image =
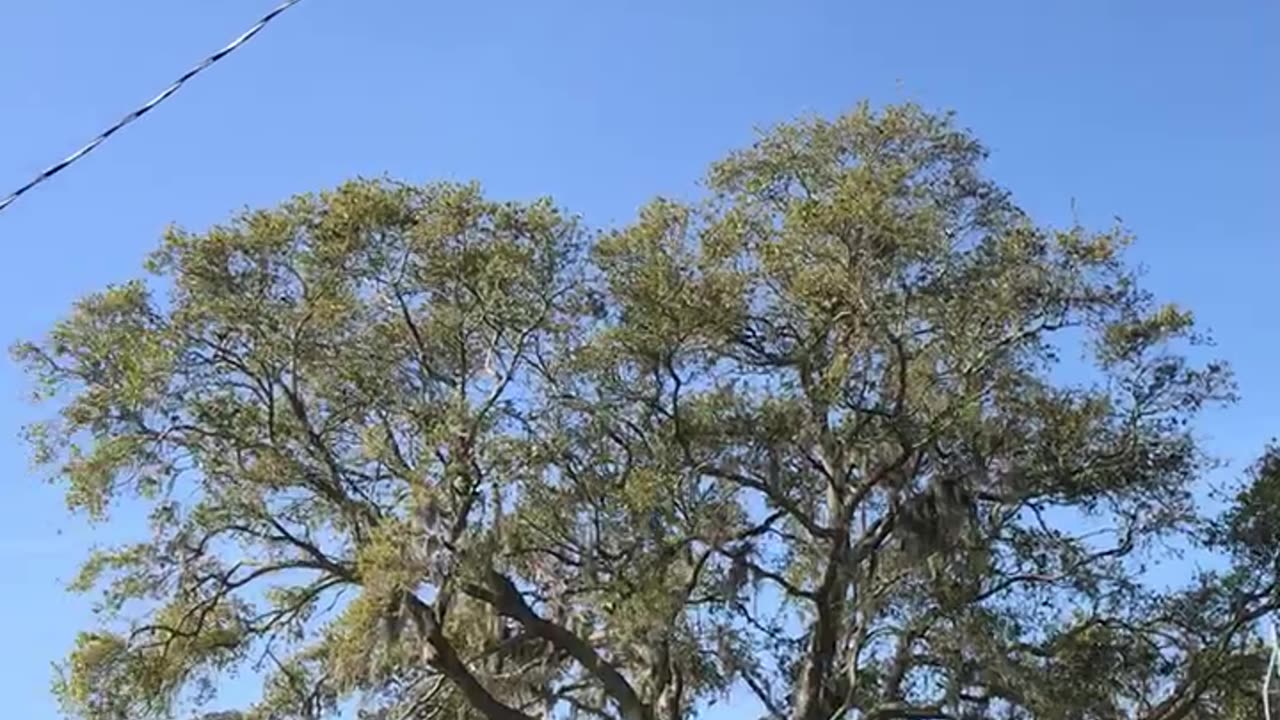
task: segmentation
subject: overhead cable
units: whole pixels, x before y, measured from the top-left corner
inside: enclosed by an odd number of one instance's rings
[[[126,115],[86,144],[65,158],[41,172],[28,182],[0,200],[0,212],[5,209],[21,196],[90,153],[114,134],[147,113],[178,91],[185,83],[244,44],[278,16],[302,0],[286,0],[265,15],[247,30],[222,48],[206,58],[183,74],[164,90],[135,110]]]

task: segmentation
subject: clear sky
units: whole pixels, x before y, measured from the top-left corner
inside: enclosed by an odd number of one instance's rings
[[[1244,402],[1206,418],[1201,430],[1237,472],[1280,427],[1280,241],[1280,4],[1266,0],[918,2],[762,2],[743,0],[562,2],[450,2],[306,0],[152,113],[0,215],[0,339],[9,342],[42,333],[81,294],[133,276],[167,223],[200,229],[243,206],[266,204],[357,175],[391,174],[408,180],[479,179],[495,197],[527,199],[547,193],[597,226],[623,223],[653,194],[693,197],[707,163],[750,140],[753,128],[807,113],[835,114],[865,97],[877,103],[912,100],[934,109],[951,109],[993,149],[990,170],[1042,221],[1064,224],[1075,210],[1084,222],[1105,227],[1117,215],[1140,237],[1135,257],[1148,267],[1152,288],[1195,309],[1238,372]],[[0,19],[0,195],[74,148],[255,20],[273,0],[9,0]],[[0,364],[0,693],[6,717],[35,720],[58,717],[47,692],[50,665],[90,619],[87,600],[64,595],[62,585],[89,543],[107,538],[66,517],[59,493],[31,474],[16,433],[33,411],[14,365]]]

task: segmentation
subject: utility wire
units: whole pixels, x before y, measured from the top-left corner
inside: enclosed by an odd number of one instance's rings
[[[234,40],[190,69],[157,95],[135,110],[122,118],[92,140],[59,162],[49,167],[0,201],[0,212],[5,209],[21,196],[90,153],[115,133],[145,114],[178,91],[186,82],[244,44],[278,16],[302,0],[285,0]]]

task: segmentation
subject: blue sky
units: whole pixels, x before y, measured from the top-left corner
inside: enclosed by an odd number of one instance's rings
[[[753,128],[807,113],[834,114],[867,97],[875,103],[909,100],[952,110],[992,148],[991,170],[1039,220],[1064,224],[1075,210],[1086,223],[1108,226],[1117,215],[1140,237],[1134,257],[1148,267],[1151,287],[1195,310],[1238,371],[1244,402],[1208,416],[1201,427],[1212,448],[1241,468],[1280,427],[1280,382],[1275,371],[1280,329],[1276,287],[1280,272],[1280,97],[1274,74],[1280,66],[1280,6],[1268,0],[906,3],[703,0],[699,2],[445,2],[305,0],[253,41],[89,157],[0,214],[0,338],[7,342],[40,334],[81,294],[133,276],[168,222],[199,229],[244,206],[266,204],[357,175],[391,174],[406,179],[479,179],[494,196],[523,199],[548,194],[596,225],[623,223],[652,195],[695,196],[704,167],[727,150],[750,141]],[[7,2],[0,37],[0,194],[71,150],[260,16],[271,0],[86,2]],[[34,413],[14,365],[0,364],[0,491],[0,690],[7,716],[35,720],[58,716],[46,692],[50,666],[89,618],[88,603],[60,589],[89,543],[108,537],[67,518],[58,492],[32,475],[16,432]]]

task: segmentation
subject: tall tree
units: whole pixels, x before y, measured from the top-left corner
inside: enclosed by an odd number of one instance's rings
[[[199,235],[173,230],[147,265],[157,281],[120,285],[86,298],[42,341],[16,350],[58,413],[29,430],[37,459],[66,490],[69,506],[99,522],[121,503],[149,508],[149,537],[90,557],[73,587],[101,591],[101,628],[82,634],[54,686],[68,712],[87,719],[165,718],[212,699],[226,674],[249,665],[265,674],[263,697],[242,718],[326,718],[353,696],[370,717],[511,719],[590,716],[634,720],[693,719],[735,686],[751,692],[765,717],[792,720],[923,718],[1252,718],[1263,660],[1253,623],[1276,606],[1274,529],[1261,482],[1216,522],[1197,518],[1190,493],[1207,465],[1189,424],[1199,409],[1233,394],[1225,366],[1190,362],[1184,349],[1197,338],[1189,313],[1154,301],[1122,258],[1125,233],[1039,227],[981,172],[984,148],[946,118],[906,105],[781,126],[713,167],[705,203],[653,202],[625,229],[592,235],[550,203],[492,203],[473,186],[357,182],[242,216]],[[1143,583],[1145,567],[1168,540],[1217,549],[1232,568],[1171,592]]]

